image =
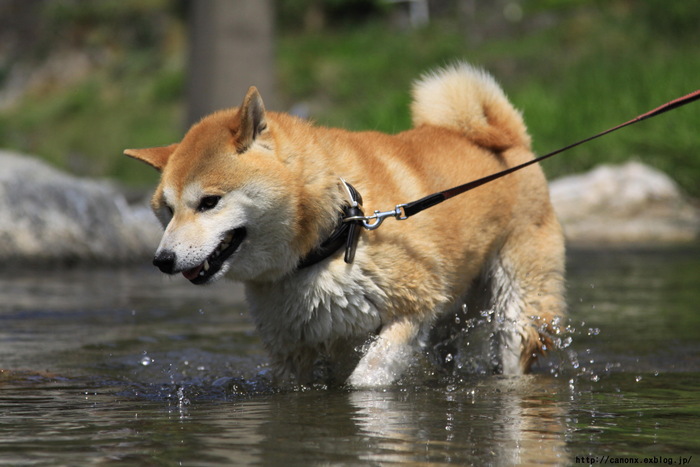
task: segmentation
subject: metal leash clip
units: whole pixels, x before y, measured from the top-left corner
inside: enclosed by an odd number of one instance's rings
[[[405,204],[400,204],[390,211],[383,211],[375,210],[373,215],[363,215],[362,211],[357,215],[351,215],[343,218],[343,222],[361,223],[366,230],[375,230],[381,225],[386,218],[393,217],[398,220],[404,220],[408,218],[404,210]],[[360,199],[360,204],[362,201],[359,195],[345,180],[341,178],[341,181],[351,201],[351,208],[360,208],[353,194],[354,191]]]
[[[364,228],[368,230],[375,230],[381,225],[386,218],[393,217],[398,220],[403,220],[407,219],[404,210],[404,204],[400,204],[395,206],[394,210],[388,211],[383,211],[375,210],[373,215],[365,216],[353,216],[344,218],[343,221],[346,222],[361,221]]]

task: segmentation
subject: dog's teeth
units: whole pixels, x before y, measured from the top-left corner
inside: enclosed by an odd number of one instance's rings
[[[204,271],[208,271],[210,267],[209,263],[206,259],[203,264],[203,269],[202,274]]]
[[[230,243],[226,242],[225,242],[220,245],[220,250],[222,250],[222,251],[226,249],[230,246]]]

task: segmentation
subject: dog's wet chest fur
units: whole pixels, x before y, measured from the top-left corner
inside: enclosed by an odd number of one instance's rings
[[[327,267],[298,271],[293,275],[277,282],[266,284],[247,284],[246,292],[251,308],[251,313],[262,338],[268,346],[283,348],[301,343],[312,345],[327,343],[339,338],[364,336],[377,330],[381,325],[380,310],[385,308],[387,296],[373,280],[357,268],[338,262]]]

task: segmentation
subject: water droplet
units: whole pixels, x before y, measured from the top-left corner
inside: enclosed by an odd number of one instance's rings
[[[191,402],[187,399],[184,393],[184,389],[181,385],[179,388],[178,386],[177,394],[178,400],[181,405],[187,405]]]
[[[592,376],[591,374],[590,381],[593,382],[599,382],[600,378],[598,375],[594,374]]]
[[[635,376],[635,382],[639,382],[644,378],[640,375],[636,375],[638,376]]]
[[[141,358],[140,363],[143,366],[147,366],[154,362],[153,361],[150,357],[146,355]]]
[[[450,353],[448,353],[445,357],[445,362],[451,362],[453,359],[453,355]]]

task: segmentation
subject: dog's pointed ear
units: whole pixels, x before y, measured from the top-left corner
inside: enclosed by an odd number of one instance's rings
[[[150,165],[159,171],[162,171],[171,155],[177,148],[179,143],[175,143],[167,146],[138,149],[128,149],[124,150],[124,154],[128,156],[144,162]]]
[[[252,85],[248,91],[239,110],[239,114],[240,122],[236,136],[236,145],[239,152],[243,152],[248,149],[259,135],[267,129],[267,124],[264,103],[256,87]]]

